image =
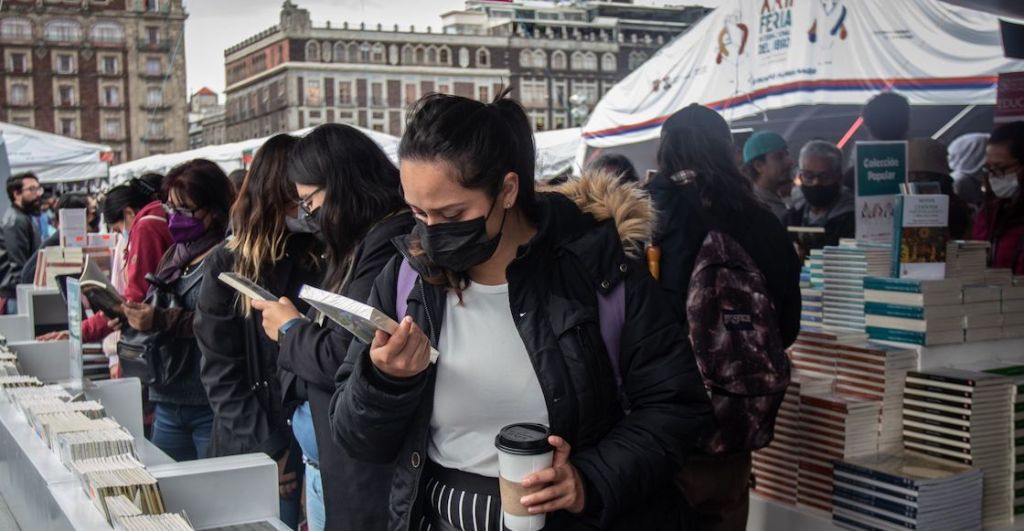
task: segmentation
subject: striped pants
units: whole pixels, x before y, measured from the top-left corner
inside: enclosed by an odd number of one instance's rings
[[[423,513],[418,524],[413,524],[413,529],[419,531],[501,531],[505,529],[502,519],[501,502],[497,479],[445,468],[429,462],[425,471],[425,483],[420,495],[423,499]]]

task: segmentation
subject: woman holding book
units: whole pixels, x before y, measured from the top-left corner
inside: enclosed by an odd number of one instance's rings
[[[355,343],[339,373],[331,418],[335,436],[354,458],[395,465],[387,516],[366,529],[501,529],[496,434],[506,425],[525,422],[550,426],[554,464],[526,478],[522,486],[534,491],[521,499],[531,515],[546,514],[547,529],[680,529],[683,503],[671,476],[691,450],[711,411],[683,326],[672,317],[668,301],[635,255],[649,236],[655,211],[636,185],[622,183],[612,174],[587,175],[551,193],[535,193],[535,147],[527,115],[505,92],[490,104],[456,96],[432,95],[420,100],[400,146],[402,191],[417,220],[413,233],[396,241],[405,258],[392,260],[377,279],[368,304],[402,320],[394,336],[378,332],[371,347]],[[614,330],[604,328],[601,298],[622,290],[621,321]],[[399,283],[410,267],[418,276],[404,301],[398,301]],[[604,336],[622,332],[618,344],[605,347]],[[435,365],[430,362],[432,345],[441,353]],[[400,302],[406,302],[406,315],[396,315]]]
[[[234,197],[231,185],[223,171],[215,163],[202,159],[195,159],[173,168],[164,181],[164,194],[167,198],[168,229],[174,243],[164,255],[155,272],[155,289],[173,293],[181,305],[171,308],[158,307],[147,303],[127,301],[122,306],[128,325],[137,332],[162,331],[158,341],[174,354],[163,384],[149,386],[149,398],[155,405],[155,419],[152,436],[153,443],[176,461],[183,461],[206,457],[213,420],[213,413],[200,378],[200,353],[193,329],[193,320],[207,257],[215,246],[223,240],[228,225],[229,213]]]
[[[320,287],[359,301],[367,301],[374,278],[397,252],[390,240],[410,231],[413,221],[399,192],[398,169],[371,139],[352,127],[336,124],[322,125],[297,142],[289,158],[288,173],[296,188],[304,224],[326,244],[326,275]],[[292,427],[302,449],[306,466],[306,498],[309,529],[378,529],[374,524],[386,511],[386,493],[392,470],[391,466],[363,464],[350,458],[332,439],[327,412],[335,387],[334,378],[347,352],[352,335],[329,320],[321,324],[313,313],[306,319],[289,298],[266,302],[254,301],[251,306],[261,312],[266,336],[279,343],[278,365],[285,402],[294,409]]]
[[[973,239],[991,242],[989,266],[995,268],[1009,268],[1017,275],[1024,275],[1024,195],[1021,191],[1021,184],[1024,180],[1024,120],[1001,125],[992,132],[986,146],[986,162],[984,168],[985,204],[974,220]]]
[[[231,212],[232,238],[216,247],[208,258],[197,307],[194,332],[202,353],[201,376],[214,412],[214,419],[209,451],[211,457],[262,451],[277,461],[282,520],[294,529],[299,519],[301,451],[295,442],[283,404],[277,369],[278,346],[263,331],[261,318],[252,311],[249,300],[218,279],[221,273],[234,273],[274,293],[293,298],[304,284],[320,285],[323,245],[299,217],[298,196],[286,173],[288,157],[298,139],[282,133],[271,138],[258,150]]]

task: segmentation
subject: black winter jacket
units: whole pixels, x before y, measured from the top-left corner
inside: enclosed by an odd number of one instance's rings
[[[547,529],[681,529],[683,499],[672,486],[671,476],[689,452],[712,413],[685,333],[668,308],[668,301],[641,264],[625,252],[648,237],[653,215],[648,199],[638,190],[620,185],[614,178],[587,177],[551,193],[539,193],[538,233],[507,269],[512,315],[535,368],[547,405],[552,431],[566,438],[573,448],[571,460],[585,482],[586,509],[580,516],[561,512],[549,515]],[[336,438],[354,457],[376,462],[395,462],[386,521],[364,529],[406,530],[420,513],[422,476],[429,436],[435,378],[434,365],[413,379],[399,381],[385,377],[372,366],[366,346],[355,342],[340,372],[331,417]],[[597,293],[610,290],[625,282],[625,322],[622,330],[620,359],[623,388],[631,412],[624,415],[598,322]],[[444,317],[446,291],[418,280],[408,299],[408,313],[436,345]],[[398,263],[396,258],[377,279],[369,303],[394,315]]]
[[[11,205],[0,220],[0,297],[11,298],[16,297],[16,288],[21,278],[22,271],[28,261],[38,249],[40,245],[40,235],[37,227],[32,218],[18,207]]]
[[[689,282],[697,255],[708,232],[710,222],[737,241],[750,256],[764,275],[780,326],[783,343],[788,349],[799,333],[801,306],[799,281],[801,265],[786,230],[775,216],[766,208],[758,206],[751,208],[743,215],[724,220],[701,214],[695,207],[700,204],[695,184],[682,185],[676,183],[666,176],[657,175],[647,187],[659,213],[658,228],[653,241],[661,248],[660,284],[668,291],[680,322],[686,322],[685,304],[689,289]]]
[[[368,522],[378,521],[385,511],[387,491],[392,466],[359,462],[349,457],[333,440],[329,421],[330,402],[335,390],[335,377],[346,356],[352,335],[332,321],[326,320],[323,327],[311,322],[294,325],[281,340],[278,361],[280,378],[287,410],[291,411],[302,401],[309,400],[319,454],[322,483],[325,501],[327,530],[371,530],[375,528]],[[382,221],[372,228],[355,249],[349,282],[341,292],[344,296],[361,301],[368,300],[374,279],[397,252],[390,239],[409,233],[413,225],[411,213],[405,211]]]
[[[253,310],[247,318],[242,314],[237,292],[218,280],[220,273],[234,271],[235,254],[224,243],[218,246],[207,259],[206,269],[195,318],[194,332],[202,354],[201,377],[215,415],[208,453],[213,457],[260,451],[276,459],[288,448],[292,437],[282,398],[277,372],[278,345],[269,339],[263,331],[261,315]],[[258,283],[276,295],[292,298],[300,312],[309,308],[296,296],[304,284],[319,285],[322,276],[319,263],[323,245],[311,234],[292,234],[285,242],[285,258],[265,272]]]

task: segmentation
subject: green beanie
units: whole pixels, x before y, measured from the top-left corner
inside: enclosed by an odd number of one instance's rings
[[[766,154],[782,150],[787,148],[787,144],[784,138],[780,135],[774,132],[768,131],[760,131],[752,135],[743,146],[743,159],[745,164],[749,163],[754,159]]]

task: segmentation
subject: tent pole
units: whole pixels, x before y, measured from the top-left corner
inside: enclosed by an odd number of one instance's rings
[[[930,137],[934,140],[937,140],[966,116],[971,111],[976,107],[975,103],[967,106],[963,109],[941,128]]]

